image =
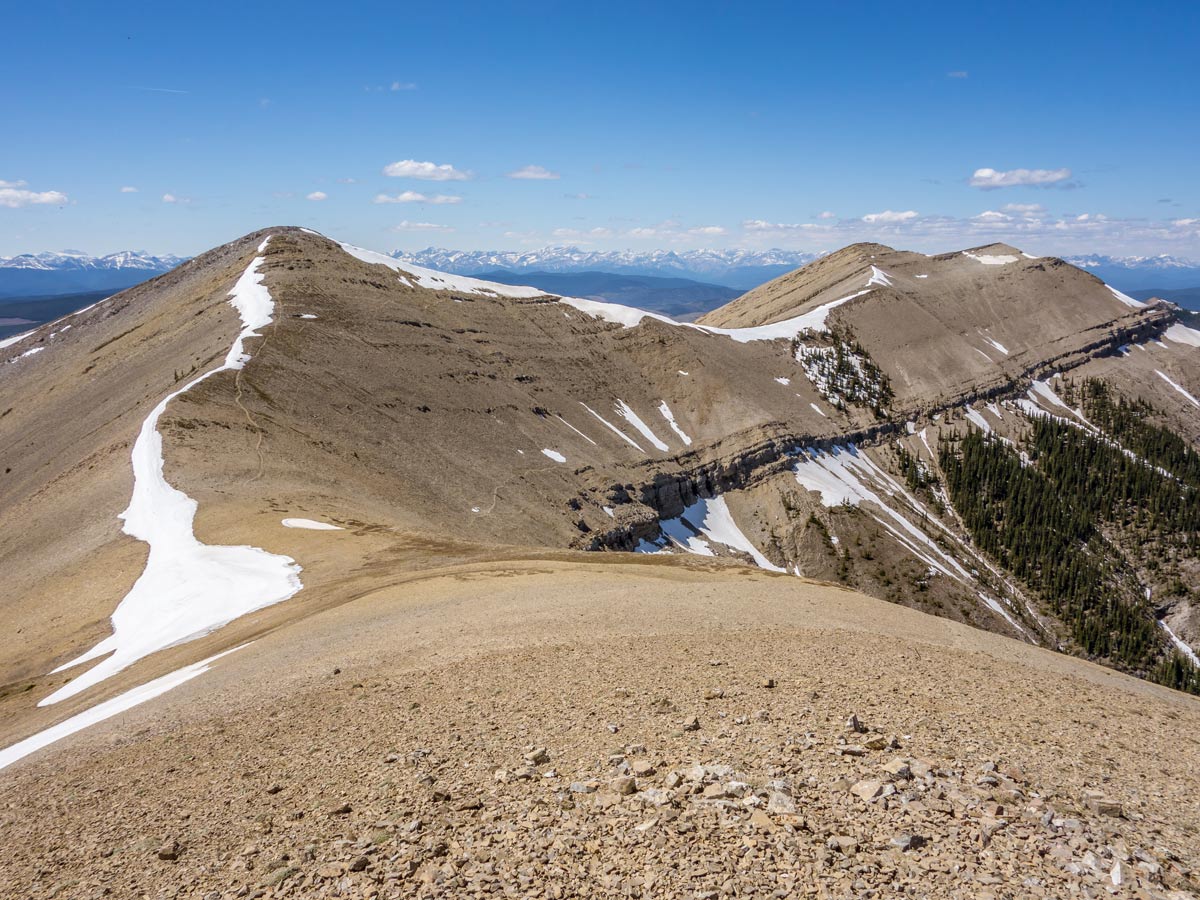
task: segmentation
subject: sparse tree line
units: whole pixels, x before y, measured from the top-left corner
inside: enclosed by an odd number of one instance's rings
[[[939,454],[949,496],[978,546],[1036,590],[1068,628],[1078,647],[1089,656],[1181,690],[1200,693],[1200,671],[1167,641],[1121,544],[1164,558],[1173,553],[1194,557],[1200,547],[1200,456],[1177,435],[1151,421],[1157,416],[1151,405],[1114,396],[1105,383],[1092,379],[1079,386],[1069,385],[1062,394],[1112,440],[1048,418],[1034,420],[1022,442],[1030,463],[1024,465],[1016,448],[973,429],[961,437],[954,433],[940,443]],[[906,482],[916,491],[928,483],[916,460],[899,459]]]

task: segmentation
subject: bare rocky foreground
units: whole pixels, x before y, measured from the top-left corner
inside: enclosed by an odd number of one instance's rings
[[[888,897],[1190,897],[1199,893],[1200,706],[1196,700],[1066,657],[829,586],[727,566],[655,559],[642,564],[608,561],[511,561],[449,569],[276,628],[193,683],[0,773],[0,881],[10,897]]]

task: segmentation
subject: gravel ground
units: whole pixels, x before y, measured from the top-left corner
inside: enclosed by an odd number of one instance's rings
[[[185,688],[0,774],[0,879],[12,897],[787,897],[1188,897],[1200,894],[1197,775],[1200,770],[1200,703],[1088,665],[831,587],[735,571],[698,572],[660,566],[541,563],[454,573],[376,594],[269,635]]]

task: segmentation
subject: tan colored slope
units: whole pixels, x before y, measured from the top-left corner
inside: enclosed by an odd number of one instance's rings
[[[787,341],[746,342],[653,321],[628,330],[547,298],[516,299],[417,289],[387,267],[362,263],[323,236],[278,227],[250,235],[77,317],[71,330],[49,337],[55,326],[6,351],[5,360],[41,341],[42,353],[0,367],[0,438],[0,544],[6,582],[0,601],[0,629],[21,639],[0,646],[0,719],[9,738],[24,736],[113,694],[296,619],[348,602],[401,576],[450,561],[512,556],[516,548],[585,546],[599,534],[638,535],[704,493],[756,485],[787,466],[786,448],[839,439],[874,420],[867,412],[825,418],[811,409],[818,393],[794,364]],[[273,234],[262,270],[277,305],[276,320],[246,346],[254,358],[240,374],[222,373],[173,402],[161,420],[167,480],[199,502],[195,534],[207,543],[246,544],[298,560],[305,588],[291,600],[236,621],[209,638],[156,654],[100,687],[47,711],[34,704],[76,673],[47,674],[109,633],[108,617],[145,566],[146,546],[120,533],[117,516],[129,500],[129,446],[149,409],[188,376],[222,359],[239,324],[225,297],[267,233]],[[339,523],[356,541],[343,545],[335,535],[284,529],[280,520],[297,516]],[[612,407],[626,401],[668,446],[659,451]],[[664,400],[693,444],[686,445],[657,411]],[[637,450],[590,415],[585,403],[642,445]],[[756,541],[772,522],[740,517]],[[567,458],[562,464],[542,454],[546,448]]]
[[[994,244],[932,257],[873,244],[857,243],[758,288],[700,319],[704,324],[743,327],[783,320],[866,289],[877,268],[891,285],[875,284],[870,292],[830,311],[828,326],[848,329],[889,377],[899,406],[945,403],[962,394],[1000,390],[1014,380],[1076,362],[1099,346],[1147,337],[1169,323],[1172,313],[1160,304],[1137,310],[1121,302],[1098,278],[1053,257],[1031,258],[1007,244]],[[998,265],[980,260],[1005,260]]]
[[[773,380],[788,362],[785,346],[743,343],[657,322],[627,330],[550,300],[518,300],[412,288],[392,270],[359,262],[327,239],[292,228],[259,231],[70,319],[5,350],[0,367],[0,561],[6,573],[0,627],[22,639],[0,647],[0,705],[15,716],[74,674],[46,675],[108,634],[110,615],[145,566],[146,546],[122,534],[118,518],[132,490],[129,450],[145,415],[162,397],[222,360],[239,325],[226,297],[265,235],[273,234],[262,269],[277,305],[275,321],[246,346],[253,358],[244,370],[211,378],[172,402],[160,422],[167,481],[197,500],[196,536],[208,543],[247,544],[298,558],[306,587],[285,612],[348,594],[304,552],[311,535],[280,527],[284,516],[307,516],[382,535],[383,557],[343,565],[419,567],[447,552],[477,555],[491,544],[566,546],[614,523],[601,508],[694,464],[733,468],[742,449],[797,430],[834,435],[839,428],[810,410],[816,393],[805,383],[788,388]],[[613,410],[617,399],[628,403],[669,448],[661,452]],[[130,671],[142,680],[200,649],[199,644]],[[60,717],[108,695],[122,679],[52,710]],[[623,515],[635,526],[652,527],[654,512],[644,505]],[[664,400],[693,444],[686,445],[657,409]],[[591,416],[584,402],[642,446],[638,450]],[[226,643],[254,623],[282,613],[275,609],[222,633]],[[546,448],[566,457],[562,464],[542,454]]]
[[[686,897],[786,893],[836,896],[901,886],[926,897],[1108,895],[1114,863],[1122,863],[1118,897],[1182,897],[1200,890],[1195,879],[1200,706],[1195,700],[1064,657],[833,588],[754,571],[610,561],[518,561],[454,569],[365,594],[356,601],[266,635],[179,690],[0,773],[0,881],[22,896],[183,896],[424,897],[486,894]],[[902,851],[891,841],[914,834],[925,843]],[[1120,808],[1085,806],[1087,791]],[[326,535],[321,540],[362,541],[357,535]],[[846,730],[855,714],[867,733]],[[863,747],[895,738],[892,750]],[[713,767],[691,781],[695,764]]]

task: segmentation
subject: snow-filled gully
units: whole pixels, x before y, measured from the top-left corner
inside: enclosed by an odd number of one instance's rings
[[[122,515],[124,532],[150,545],[146,568],[111,616],[113,633],[76,658],[53,671],[59,672],[102,657],[101,661],[38,703],[49,706],[86,690],[154,652],[201,637],[246,614],[290,598],[301,589],[300,567],[293,559],[250,546],[206,545],[196,538],[193,528],[198,502],[166,482],[159,420],[172,400],[217,373],[241,369],[250,358],[243,345],[273,320],[274,302],[259,271],[269,236],[228,295],[243,324],[222,364],[196,378],[161,400],[144,420],[131,454],[135,483],[130,503]],[[215,657],[133,689],[0,752],[0,768],[47,744],[162,693],[206,670]]]

